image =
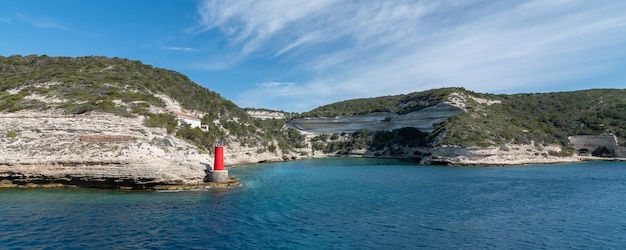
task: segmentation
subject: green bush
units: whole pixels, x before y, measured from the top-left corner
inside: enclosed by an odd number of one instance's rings
[[[13,131],[8,131],[6,135],[7,138],[13,138],[17,137],[18,133],[17,135],[17,132]]]
[[[171,133],[175,131],[178,124],[178,123],[177,119],[171,114],[166,114],[164,113],[160,114],[150,114],[144,118],[144,125],[148,126],[149,127],[157,127],[166,128],[167,132],[167,133]]]
[[[273,144],[272,144],[268,146],[267,149],[269,152],[276,152],[277,147]]]

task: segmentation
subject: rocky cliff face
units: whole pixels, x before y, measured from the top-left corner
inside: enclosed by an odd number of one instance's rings
[[[360,129],[367,129],[376,131],[381,130],[390,130],[399,129],[405,127],[414,127],[426,132],[432,132],[434,129],[434,125],[445,120],[450,117],[465,112],[460,108],[447,102],[441,102],[442,103],[417,111],[406,114],[382,113],[377,113],[365,115],[334,117],[330,118],[326,117],[318,118],[304,118],[294,119],[288,122],[287,126],[295,128],[307,133],[317,134],[352,133]]]
[[[262,110],[247,110],[246,112],[252,117],[258,119],[284,119],[288,116],[283,112],[274,111]]]
[[[468,93],[460,92],[452,92],[442,101],[432,106],[416,111],[405,114],[385,113],[376,113],[368,115],[338,117],[328,118],[304,118],[291,120],[287,125],[307,133],[310,139],[317,139],[318,149],[312,153],[316,156],[325,156],[341,154],[370,157],[417,159],[424,164],[455,165],[511,165],[568,162],[580,161],[582,159],[571,152],[564,152],[562,145],[556,143],[547,145],[543,143],[537,144],[533,141],[526,143],[503,142],[493,146],[477,146],[465,147],[441,143],[448,134],[448,130],[442,129],[435,132],[437,125],[452,117],[462,114],[471,117],[466,119],[470,119],[487,116],[486,110],[492,105],[499,105],[502,101],[483,98],[479,98]],[[347,136],[340,136],[334,141],[327,139],[320,139],[319,134],[339,134],[352,133],[360,129],[366,129],[375,134],[370,146],[355,148],[351,145],[344,147],[340,145],[349,144],[352,139]],[[407,133],[412,130],[400,131],[406,127],[418,129],[421,133]],[[329,148],[339,148],[335,151],[328,152]],[[397,133],[389,133],[393,130],[401,130]],[[483,133],[493,133],[486,129]],[[518,131],[523,134],[529,131]],[[430,141],[427,143],[415,143],[419,142]],[[331,147],[318,145],[333,145]],[[381,135],[380,131],[387,131]]]
[[[498,166],[511,165],[534,164],[576,162],[582,160],[576,156],[561,156],[562,148],[560,145],[549,145],[545,146],[532,144],[508,144],[497,146],[481,148],[476,147],[468,148],[464,147],[444,146],[436,147],[429,150],[428,156],[422,159],[422,163],[428,164],[443,165],[478,166]]]
[[[2,146],[0,153],[0,179],[10,180],[16,183],[42,183],[53,182],[86,186],[110,187],[121,186],[139,187],[160,184],[189,184],[202,182],[205,175],[204,169],[212,163],[212,156],[199,152],[196,147],[184,141],[166,134],[165,129],[144,127],[142,117],[128,118],[102,113],[96,114],[66,115],[52,111],[41,112],[22,111],[14,113],[0,113],[0,139]]]
[[[202,183],[207,169],[211,168],[213,160],[207,141],[216,137],[227,142],[226,164],[256,163],[260,161],[280,161],[299,157],[287,153],[283,154],[279,149],[268,152],[267,147],[278,143],[267,143],[266,133],[265,128],[254,127],[240,108],[217,94],[192,82],[184,76],[175,72],[144,65],[140,62],[114,58],[90,57],[75,58],[38,56],[0,57],[0,184],[51,183],[111,188],[123,186],[131,188],[144,188],[150,186],[180,184],[190,185]],[[186,131],[180,128],[173,130],[166,119],[178,111],[202,117],[206,115],[214,120],[209,124],[213,133],[202,132],[205,140],[200,143],[195,130],[177,138],[175,132]],[[167,126],[150,122],[151,126],[163,126],[171,129],[144,126],[145,117],[164,117]],[[239,134],[252,135],[242,144]],[[248,143],[254,139],[255,144]]]
[[[0,179],[18,183],[58,183],[90,187],[112,188],[125,187],[142,189],[157,185],[190,185],[203,183],[205,171],[211,169],[213,162],[213,156],[201,151],[195,146],[184,140],[168,134],[164,128],[152,128],[143,125],[143,117],[124,117],[103,113],[89,113],[77,115],[68,115],[53,111],[23,111],[12,113],[0,113]],[[243,164],[267,161],[280,161],[299,158],[297,154],[290,155],[279,152],[260,152],[260,148],[250,148],[238,146],[227,147],[225,158],[226,164]]]

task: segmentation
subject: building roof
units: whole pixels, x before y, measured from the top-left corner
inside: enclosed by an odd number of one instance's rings
[[[176,116],[188,119],[197,120],[201,120],[201,119],[191,114],[189,114],[181,112],[173,112]]]

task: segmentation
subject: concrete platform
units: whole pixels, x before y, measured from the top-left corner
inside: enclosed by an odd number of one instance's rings
[[[209,176],[210,174],[210,182],[227,182],[228,180],[228,170],[211,170]]]

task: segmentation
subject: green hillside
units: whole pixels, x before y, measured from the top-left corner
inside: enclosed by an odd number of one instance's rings
[[[259,147],[261,151],[286,152],[306,147],[304,136],[294,129],[284,127],[286,119],[254,119],[243,109],[216,93],[193,82],[182,74],[169,70],[153,67],[134,60],[90,56],[76,58],[39,56],[35,55],[17,56],[0,57],[0,112],[16,112],[22,110],[60,110],[68,114],[80,114],[96,111],[128,117],[144,116],[147,126],[167,127],[168,132],[192,141],[200,148],[209,150],[216,139],[223,139],[228,144],[235,144],[246,147]],[[391,145],[428,147],[438,145],[483,146],[499,145],[506,143],[568,144],[567,137],[573,135],[615,134],[622,145],[626,140],[626,90],[612,89],[596,89],[570,92],[500,95],[475,93],[461,88],[444,88],[399,95],[349,100],[323,106],[301,114],[284,114],[285,117],[328,117],[361,115],[383,112],[393,113],[390,117],[414,112],[446,102],[462,105],[466,112],[435,125],[435,131],[427,133],[410,128],[393,131],[374,131],[360,130],[352,139],[343,134],[319,137],[328,139],[312,141],[312,147],[330,152],[367,148],[383,148]],[[205,114],[202,120],[212,126],[210,131],[206,132],[186,127],[176,128],[174,117],[170,114],[154,114],[149,107],[165,107],[164,102],[154,94],[164,94],[176,100],[187,110],[196,110]],[[247,111],[273,111],[252,109]]]
[[[153,93],[163,93],[180,102],[184,108],[208,112],[214,111],[215,107],[219,107],[217,111],[223,114],[246,116],[244,112],[231,102],[224,99],[218,94],[194,83],[185,76],[176,72],[147,65],[140,62],[126,59],[88,56],[75,58],[65,57],[31,56],[20,56],[0,57],[0,91],[23,87],[24,94],[41,94],[48,97],[56,97],[71,100],[58,107],[74,113],[96,110],[127,115],[120,107],[116,111],[111,102],[117,98],[125,102],[142,101],[154,105],[162,105],[159,99],[153,96]],[[4,92],[2,110],[16,111],[23,108],[39,108],[43,109],[52,107],[38,106],[36,102],[22,102],[14,97],[10,101]],[[47,82],[57,82],[62,83],[44,88],[38,88],[32,84]],[[145,111],[138,107],[131,113],[141,113]]]
[[[423,134],[418,135],[420,145],[490,146],[505,143],[529,143],[533,141],[539,144],[556,143],[568,145],[567,137],[573,135],[585,135],[614,134],[618,137],[621,145],[626,139],[626,90],[612,89],[597,89],[567,92],[505,95],[483,94],[468,91],[462,88],[443,88],[401,95],[349,100],[323,106],[302,114],[301,117],[329,117],[347,115],[360,115],[378,112],[389,112],[399,114],[404,114],[432,106],[443,101],[451,102],[454,93],[497,102],[493,104],[479,103],[473,98],[464,98],[467,112],[450,118],[444,122],[437,125],[435,131],[428,135],[428,142],[424,141]],[[370,131],[372,135],[370,144],[374,146],[405,140],[397,130],[393,133],[379,131]]]
[[[505,142],[528,143],[532,140],[539,143],[559,143],[567,146],[567,137],[573,135],[586,135],[615,134],[622,144],[626,139],[626,90],[610,89],[595,89],[581,91],[548,93],[504,95],[492,96],[502,103],[488,106],[475,103],[473,107],[468,108],[469,112],[449,119],[439,128],[448,131],[448,135],[443,143],[463,145],[495,145]]]
[[[435,105],[440,102],[445,100],[450,93],[461,91],[466,93],[466,90],[459,88],[443,88],[441,89],[436,89],[420,92],[416,92],[408,94],[370,98],[353,99],[322,106],[301,114],[301,117],[328,117],[352,115],[360,115],[379,112],[387,112],[403,114],[418,110]]]
[[[16,55],[7,57],[0,56],[0,112],[14,112],[25,109],[34,110],[59,109],[68,114],[81,114],[93,111],[99,111],[127,117],[146,116],[146,125],[169,127],[168,131],[195,142],[201,148],[210,149],[215,139],[223,139],[228,143],[235,143],[245,146],[261,146],[273,151],[278,147],[287,151],[301,144],[302,138],[296,133],[282,129],[283,121],[262,121],[251,118],[245,111],[216,93],[191,81],[188,77],[173,71],[154,67],[133,60],[92,56],[72,58],[68,57],[55,57],[31,55],[27,56]],[[209,132],[183,127],[175,131],[174,117],[168,114],[152,114],[149,110],[149,106],[162,107],[166,105],[154,94],[164,94],[179,102],[184,109],[199,111],[206,114],[202,119],[204,123],[210,124],[217,121]],[[61,100],[54,102],[42,102],[40,98]]]

